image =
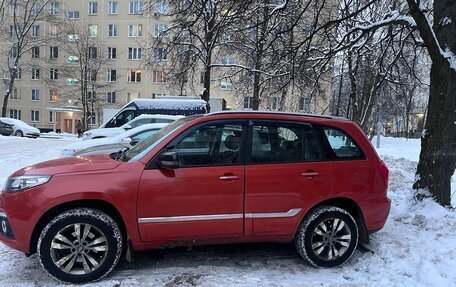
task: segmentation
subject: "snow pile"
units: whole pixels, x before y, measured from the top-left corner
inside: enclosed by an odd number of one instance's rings
[[[357,250],[349,262],[341,267],[330,269],[316,269],[304,263],[295,250],[293,245],[267,244],[253,244],[212,246],[158,250],[138,253],[134,264],[123,263],[105,279],[89,286],[456,286],[456,213],[443,208],[429,199],[416,203],[411,186],[415,177],[416,162],[419,154],[420,141],[389,138],[382,138],[379,153],[390,169],[390,187],[388,195],[392,201],[391,213],[385,227],[371,236],[371,242],[368,247],[372,252],[363,253]],[[11,137],[0,137],[0,187],[8,175],[20,167],[59,156],[61,149],[71,140],[45,139],[27,139]],[[0,286],[68,286],[44,276],[36,254],[28,259],[22,254],[0,244]]]
[[[164,110],[204,110],[206,107],[206,103],[204,100],[194,99],[138,99],[134,100],[134,104],[139,108],[143,109]]]

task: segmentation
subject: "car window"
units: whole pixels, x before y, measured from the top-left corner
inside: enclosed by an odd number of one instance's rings
[[[282,124],[253,124],[251,159],[252,163],[274,163],[289,162],[316,161],[322,159],[320,150],[315,135],[311,126],[309,125],[290,124],[286,123]]]
[[[132,129],[133,128],[146,124],[151,122],[151,119],[143,118],[145,119],[138,119],[134,121],[133,121],[128,125],[130,125]]]
[[[133,110],[127,110],[118,115],[115,119],[115,126],[120,126],[134,119],[135,115],[135,111]]]
[[[157,129],[153,130],[149,130],[141,132],[131,137],[131,145],[134,145],[143,140],[151,136],[156,133],[160,129]]]
[[[353,140],[353,139],[344,132],[338,129],[327,127],[323,127],[324,133],[328,140],[329,144],[335,155],[339,159],[358,159],[365,158],[361,150],[358,146]]]
[[[188,134],[177,144],[173,150],[176,152],[179,162],[179,166],[183,167],[217,165],[230,165],[240,163],[240,150],[242,139],[242,124],[208,124],[194,130]]]

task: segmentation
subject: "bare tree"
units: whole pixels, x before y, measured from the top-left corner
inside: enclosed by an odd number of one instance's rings
[[[98,26],[94,25],[87,25],[82,22],[65,19],[62,24],[63,30],[61,34],[64,36],[55,39],[56,42],[65,53],[67,57],[65,65],[61,67],[59,72],[66,80],[64,84],[71,88],[67,96],[82,106],[83,114],[83,119],[82,124],[85,131],[90,125],[90,118],[94,116],[100,109],[101,99],[96,96],[96,92],[105,89],[113,84],[100,77],[106,73],[110,63],[107,54],[107,46],[103,40],[98,37]]]
[[[20,78],[21,74],[28,69],[31,69],[31,63],[26,61],[25,53],[39,53],[39,47],[44,43],[45,38],[40,36],[37,31],[37,23],[41,21],[53,22],[57,14],[57,7],[50,6],[50,0],[12,0],[10,1],[1,1],[0,10],[0,21],[2,29],[0,35],[2,35],[1,53],[4,60],[0,65],[1,72],[4,74],[3,78],[6,88],[3,99],[2,112],[2,117],[6,116],[9,97],[13,90],[16,79]]]
[[[179,71],[168,65],[168,79],[173,78],[185,82],[190,79],[201,78],[203,84],[202,99],[209,103],[210,95],[213,64],[220,60],[222,49],[221,37],[229,25],[235,25],[244,14],[249,1],[236,0],[232,1],[197,0],[169,0],[169,7],[164,8],[162,0],[153,1],[147,10],[151,14],[157,13],[171,19],[167,27],[156,27],[154,34],[150,38],[146,48],[149,52],[148,63],[157,63],[157,60],[163,60],[160,51],[164,51],[171,63],[180,63]],[[203,71],[199,76],[195,71]]]

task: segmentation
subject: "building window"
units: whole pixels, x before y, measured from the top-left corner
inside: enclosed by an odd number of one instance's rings
[[[9,98],[13,100],[17,100],[21,99],[21,90],[16,88],[13,88],[9,96]]]
[[[97,59],[97,47],[89,47],[89,59]]]
[[[42,4],[37,2],[33,4],[31,10],[31,15],[35,16],[37,15],[41,12],[42,8]]]
[[[31,110],[31,122],[38,122],[39,120],[39,111],[33,110]]]
[[[59,3],[57,2],[51,2],[50,5],[50,14],[53,15],[58,15],[59,11]]]
[[[157,0],[154,5],[155,16],[156,15],[161,15],[169,13],[169,5],[168,0]]]
[[[32,28],[32,37],[39,37],[40,35],[40,26],[38,25],[33,25]]]
[[[110,69],[109,71],[108,69],[108,77],[107,81],[110,82],[116,82],[117,77],[116,76],[116,70],[114,70]]]
[[[155,61],[166,60],[167,58],[167,54],[164,48],[154,48],[153,51],[153,58]]]
[[[280,101],[280,98],[278,97],[271,97],[267,99],[267,109],[270,110],[274,111],[278,110],[279,105]]]
[[[127,92],[126,97],[126,101],[129,102],[135,99],[141,98],[140,97],[140,93],[133,93]]]
[[[79,11],[69,11],[68,14],[68,19],[73,20],[78,19],[80,18],[80,14]]]
[[[21,110],[13,109],[11,109],[10,112],[10,118],[21,120]]]
[[[36,89],[32,89],[31,92],[31,97],[32,101],[39,101],[40,97],[40,90]]]
[[[50,90],[50,96],[49,101],[52,102],[56,102],[60,100],[60,95],[58,90]]]
[[[59,78],[59,73],[58,69],[52,68],[50,70],[50,79],[53,80],[58,80]]]
[[[107,58],[112,60],[116,59],[116,48],[114,47],[108,47]]]
[[[11,69],[11,74],[14,79],[16,80],[20,80],[22,76],[22,72],[21,68],[12,69],[14,68]]]
[[[72,78],[68,78],[67,81],[67,85],[70,86],[74,86],[78,85],[79,81],[78,79]]]
[[[18,52],[16,51],[18,51],[17,46],[12,46],[10,52],[10,57],[14,59],[18,56]]]
[[[96,114],[94,112],[90,112],[86,114],[88,114],[88,124],[91,125],[95,125],[96,123]]]
[[[33,46],[31,49],[32,57],[33,59],[40,58],[40,47],[36,46]]]
[[[108,6],[108,14],[113,15],[119,14],[118,13],[118,2],[116,1],[109,1]]]
[[[88,9],[88,14],[90,15],[94,15],[98,14],[98,2],[89,2]]]
[[[94,83],[95,81],[96,83],[97,74],[96,70],[88,70],[86,76],[86,80]]]
[[[49,36],[52,37],[57,37],[58,35],[58,27],[55,25],[51,25],[49,28]]]
[[[16,26],[10,25],[10,36],[13,37],[17,37],[17,36],[22,34],[22,30],[20,26]]]
[[[49,123],[54,123],[54,117],[53,119],[54,112],[53,111],[49,111]]]
[[[97,37],[97,25],[91,24],[89,24],[88,27],[88,36],[91,37]]]
[[[38,68],[32,68],[31,73],[31,79],[34,80],[39,80],[40,78],[40,69]]]
[[[58,59],[58,46],[51,46],[50,49],[50,59]]]
[[[310,98],[302,97],[299,100],[299,111],[306,112],[310,112],[310,102],[311,104]]]
[[[134,47],[130,47],[128,51],[128,59],[133,60],[140,60],[142,58],[141,53],[141,48]]]
[[[141,81],[141,71],[139,70],[128,70],[127,81],[130,82],[140,83]]]
[[[220,90],[226,91],[230,91],[234,89],[233,84],[229,82],[221,82],[220,86]]]
[[[200,84],[204,84],[205,82],[205,72],[203,71],[204,72],[200,72]]]
[[[70,64],[78,64],[79,62],[79,58],[78,56],[70,55],[69,57],[68,55],[68,59],[67,63]]]
[[[166,36],[166,31],[168,28],[166,24],[158,24],[154,25],[154,37],[162,37]]]
[[[118,35],[117,25],[115,24],[109,24],[108,27],[108,36],[111,37],[117,37]]]
[[[79,35],[77,34],[69,34],[67,37],[67,41],[70,42],[75,42],[79,40]]]
[[[166,82],[165,76],[165,72],[163,71],[154,70],[152,74],[152,81],[155,83],[162,83]]]
[[[128,27],[128,37],[141,37],[142,35],[142,24],[129,24]]]
[[[14,3],[10,4],[9,8],[10,16],[20,16],[20,6],[17,4],[12,4]],[[3,3],[2,6],[4,5]]]
[[[107,92],[107,103],[111,103],[112,104],[116,103],[116,92]]]
[[[96,99],[96,92],[94,91],[88,91],[87,93],[87,97],[86,101],[89,102],[94,102]]]
[[[142,14],[143,12],[143,5],[144,7],[143,1],[130,1],[129,4],[129,14]]]
[[[229,57],[222,58],[221,63],[225,65],[231,65],[235,64],[235,58],[233,56],[229,56]]]
[[[253,97],[244,97],[244,109],[252,109],[253,105]]]

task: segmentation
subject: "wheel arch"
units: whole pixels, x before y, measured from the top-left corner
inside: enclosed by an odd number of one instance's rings
[[[38,241],[40,236],[41,232],[48,223],[56,216],[61,213],[70,209],[79,208],[91,208],[99,210],[105,213],[113,218],[119,226],[121,230],[124,242],[126,242],[128,236],[126,226],[124,221],[119,211],[110,203],[103,200],[91,199],[89,200],[80,200],[63,203],[53,207],[44,213],[40,218],[34,228],[31,237],[29,249],[31,254],[36,253]]]
[[[341,208],[347,211],[355,220],[358,226],[359,232],[359,239],[361,243],[368,244],[369,242],[369,234],[366,227],[365,223],[364,216],[361,209],[357,203],[353,200],[349,198],[343,197],[335,197],[337,198],[332,198],[322,201],[315,205],[306,212],[300,222],[303,220],[317,208],[323,206],[333,206]]]

